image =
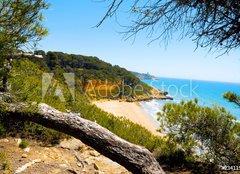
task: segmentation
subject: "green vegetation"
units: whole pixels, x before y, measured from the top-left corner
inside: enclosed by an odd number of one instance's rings
[[[22,1],[16,0],[5,0],[0,2],[0,62],[0,91],[5,91],[7,88],[7,79],[9,74],[11,61],[10,60],[15,53],[19,52],[19,49],[23,47],[31,48],[38,41],[47,34],[47,30],[43,27],[42,23],[43,19],[42,10],[49,8],[45,1],[41,0]]]
[[[3,164],[6,160],[6,154],[4,152],[0,151],[0,164]]]
[[[15,54],[20,52],[23,47],[30,48],[48,33],[42,24],[43,17],[41,11],[49,7],[44,0],[21,1],[17,0],[5,0],[1,2],[0,13],[0,91],[7,91],[8,81],[11,86],[9,92],[16,98],[1,98],[5,102],[46,103],[59,110],[64,112],[68,110],[81,113],[82,117],[96,122],[121,137],[130,142],[144,146],[154,153],[160,160],[175,165],[188,164],[197,162],[205,163],[213,164],[223,164],[234,165],[239,164],[240,154],[240,123],[228,112],[224,108],[216,107],[212,108],[199,106],[197,100],[175,104],[166,104],[163,109],[163,113],[159,113],[159,118],[162,130],[167,131],[167,141],[153,135],[146,129],[123,118],[116,117],[103,111],[90,103],[89,98],[129,98],[133,98],[151,93],[152,88],[139,80],[136,76],[153,79],[152,75],[146,74],[132,73],[123,68],[102,61],[96,57],[68,54],[57,52],[36,51],[35,53],[43,55],[44,59],[32,60],[24,59],[11,61]],[[136,22],[135,29],[148,27],[160,21],[154,18],[161,11],[168,11],[173,20],[178,15],[175,11],[179,8],[184,8],[188,4],[190,11],[186,9],[185,14],[191,13],[191,8],[198,7],[200,15],[202,12],[202,8],[207,8],[207,14],[203,14],[201,18],[195,18],[196,22],[191,22],[193,31],[189,35],[203,33],[196,38],[197,45],[210,46],[215,46],[228,51],[239,46],[239,37],[229,37],[239,32],[239,21],[237,17],[231,17],[234,10],[222,17],[222,11],[229,11],[229,5],[222,3],[215,5],[213,9],[211,3],[200,4],[182,3],[173,0],[169,3],[165,3],[160,7],[155,9],[157,13],[148,13],[140,11],[134,5],[131,11],[139,14],[140,23]],[[56,131],[52,130],[31,122],[8,118],[5,106],[0,103],[0,136],[19,136],[23,138],[33,138],[49,144],[57,144],[63,138],[68,138],[68,136]],[[225,24],[225,17],[233,26],[229,32],[220,33],[216,30],[210,34],[206,32],[201,32],[202,21],[210,26],[210,30],[217,26]],[[64,73],[72,73],[76,74],[75,95],[74,99],[68,86],[65,82]],[[54,73],[54,75],[44,97],[42,91],[42,76],[44,72]],[[5,153],[0,152],[0,163],[5,174],[10,172],[10,166]],[[240,96],[229,92],[223,97],[240,107]],[[109,11],[114,13],[121,4],[114,1]],[[140,85],[144,87],[142,91],[137,90],[135,94],[130,90]],[[19,148],[26,148],[28,144],[25,139],[20,143]],[[172,20],[168,20],[170,25],[169,30],[164,29],[163,34],[172,30]],[[209,10],[217,17],[212,21],[208,21],[211,16]],[[56,92],[60,90],[64,101],[60,99]],[[186,22],[190,24],[188,18],[182,18]],[[237,9],[240,3],[232,5]],[[145,8],[149,4],[144,4],[141,8]],[[150,22],[146,25],[145,19]],[[167,17],[166,13],[160,13]],[[99,93],[93,93],[97,89]],[[108,13],[105,18],[112,13]],[[221,31],[223,27],[218,27]],[[106,83],[105,87],[100,87]],[[88,91],[90,83],[92,85]],[[31,115],[31,110],[27,111]],[[174,20],[180,24],[178,20]],[[216,170],[208,172],[212,173]]]
[[[10,174],[11,172],[10,173],[11,165],[9,162],[4,162],[6,163],[3,163],[2,167],[4,171],[4,173],[2,174]]]
[[[213,108],[205,107],[198,106],[198,102],[195,98],[195,101],[191,101],[187,102],[182,101],[180,104],[166,104],[163,108],[163,113],[159,113],[159,118],[161,125],[162,129],[168,132],[168,138],[173,142],[181,146],[181,148],[184,152],[184,156],[191,161],[198,161],[221,165],[221,164],[234,165],[239,164],[240,154],[240,123],[236,121],[236,118],[223,108],[217,106]]]
[[[20,142],[19,147],[19,148],[24,149],[28,147],[28,141],[25,139],[24,139]]]
[[[81,83],[75,83],[75,101],[73,98],[66,83],[64,83],[63,78],[60,74],[55,72],[66,71],[59,67],[51,70],[45,63],[45,61],[22,59],[14,61],[9,81],[12,86],[9,92],[15,96],[14,102],[26,102],[28,103],[35,102],[39,103],[44,102],[63,112],[69,110],[81,113],[82,117],[96,122],[126,140],[133,143],[144,146],[154,153],[160,162],[169,165],[182,165],[183,163],[188,165],[192,164],[192,168],[196,169],[194,162],[201,161],[201,165],[208,160],[217,164],[224,161],[230,160],[234,163],[239,158],[238,153],[232,153],[240,150],[237,144],[239,144],[239,139],[234,136],[236,135],[240,136],[239,132],[239,123],[231,121],[235,119],[226,111],[222,108],[217,107],[213,109],[206,107],[203,108],[198,105],[197,101],[178,104],[166,104],[163,109],[164,113],[160,117],[164,124],[162,127],[163,130],[167,128],[169,132],[168,139],[164,140],[151,134],[148,130],[124,118],[120,118],[105,112],[91,104],[87,96],[83,94]],[[59,132],[46,128],[34,123],[17,120],[11,120],[4,115],[4,108],[1,104],[0,131],[2,136],[10,135],[15,136],[20,136],[23,138],[32,138],[43,141],[48,144],[56,144],[63,138],[67,138],[67,136]],[[45,96],[42,96],[42,74],[45,72],[54,72],[55,74]],[[57,88],[60,88],[64,95],[65,101],[61,101],[55,92]],[[210,153],[198,155],[194,154],[195,148],[207,150]],[[227,153],[223,153],[224,149],[228,149]],[[3,99],[9,102],[13,102],[8,99]],[[215,167],[210,165],[212,170]],[[76,76],[76,81],[80,80]]]
[[[7,157],[6,153],[5,153],[1,151],[0,152],[0,172],[2,169],[3,173],[4,174],[10,174],[11,172],[10,173],[11,165],[7,159]]]
[[[65,72],[65,69],[59,66],[51,69],[47,64],[45,60],[36,60],[22,59],[13,61],[13,67],[10,75],[9,82],[12,86],[9,92],[16,97],[13,101],[7,98],[3,99],[5,102],[23,102],[27,103],[38,102],[36,103],[44,102],[59,110],[64,112],[68,110],[81,113],[82,117],[96,122],[126,140],[133,143],[144,146],[154,153],[160,162],[172,167],[185,165],[184,166],[191,170],[201,169],[210,170],[215,170],[215,164],[225,163],[232,164],[238,162],[240,151],[239,146],[240,126],[231,115],[225,109],[217,107],[213,109],[206,107],[200,107],[197,101],[178,104],[166,104],[163,109],[163,113],[159,114],[162,125],[161,129],[170,132],[164,140],[159,137],[152,135],[149,131],[137,124],[135,124],[124,118],[120,118],[105,112],[90,103],[88,97],[83,92],[83,88],[82,83],[75,83],[75,101],[69,90],[68,86],[64,81],[61,72]],[[19,136],[23,138],[33,138],[42,141],[47,144],[57,144],[63,138],[68,138],[68,136],[61,133],[30,122],[10,119],[4,115],[4,106],[0,104],[0,132],[1,136]],[[42,76],[44,72],[53,72],[54,75],[45,96],[42,96]],[[240,99],[229,93],[224,96],[234,103]],[[56,89],[60,88],[66,101],[62,101],[56,94]],[[195,154],[196,148],[202,152],[209,152],[207,153]],[[78,75],[75,80],[80,80]],[[68,72],[74,69],[69,68]]]
[[[67,54],[60,52],[47,52],[47,55],[44,51],[38,50],[40,51],[35,51],[35,54],[39,54],[44,56],[44,59],[34,61],[39,64],[42,68],[52,72],[55,74],[55,78],[59,80],[64,80],[62,74],[65,73],[75,73],[77,81],[81,82],[81,86],[86,92],[86,90],[90,91],[95,89],[96,92],[94,93],[93,97],[101,98],[101,96],[107,98],[115,98],[128,97],[128,96],[133,98],[139,95],[149,94],[152,88],[146,84],[140,81],[137,77],[127,70],[116,65],[114,66],[101,60],[97,57],[93,57],[80,55]],[[136,88],[141,85],[143,89],[142,91],[136,90],[134,94],[129,87],[133,88],[132,89]],[[98,86],[102,86],[103,89],[99,89]],[[107,94],[103,95],[105,94],[107,90]],[[91,88],[94,86],[94,89]]]
[[[147,130],[141,126],[123,118],[116,117],[103,111],[94,105],[92,105],[86,96],[82,92],[80,84],[76,83],[75,92],[75,99],[74,101],[66,83],[62,80],[60,75],[58,78],[53,78],[45,96],[42,96],[42,74],[45,72],[52,72],[44,68],[44,64],[39,63],[35,63],[27,59],[14,60],[9,82],[12,86],[9,92],[16,97],[15,102],[23,102],[27,103],[36,102],[38,103],[43,102],[59,110],[64,112],[68,110],[81,113],[82,117],[96,122],[126,140],[130,142],[144,146],[150,150],[155,151],[161,148],[164,141],[160,138],[153,135]],[[10,135],[14,136],[18,135],[24,138],[31,138],[38,139],[47,143],[51,143],[53,144],[57,142],[62,138],[66,137],[66,135],[30,122],[24,122],[17,120],[11,120],[4,115],[4,107],[0,111],[0,124],[2,128],[2,136]],[[59,97],[54,94],[58,86],[61,89],[64,95],[65,101],[61,101]]]
[[[231,92],[228,92],[226,93],[222,96],[230,102],[233,103],[237,106],[240,107],[240,96],[236,94]]]

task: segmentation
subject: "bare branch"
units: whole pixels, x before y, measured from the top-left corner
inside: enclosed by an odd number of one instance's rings
[[[134,0],[133,4],[129,6],[130,12],[134,14],[128,27],[126,30],[126,38],[132,37],[143,30],[149,31],[149,36],[153,36],[153,40],[163,39],[166,43],[171,38],[173,34],[180,31],[181,32],[182,38],[188,36],[193,38],[197,46],[206,47],[210,50],[214,49],[222,52],[227,53],[233,49],[239,48],[240,44],[240,0],[213,0],[215,1],[207,0],[164,0],[166,1],[158,0],[152,1]],[[114,0],[104,17],[98,25],[102,25],[103,21],[110,17],[119,9],[122,2],[118,4],[116,0]],[[157,33],[159,34],[152,34]]]

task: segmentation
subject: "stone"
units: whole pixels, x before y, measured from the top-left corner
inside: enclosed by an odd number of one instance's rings
[[[36,159],[32,161],[27,163],[20,167],[15,171],[15,174],[17,174],[21,173],[34,164],[37,163],[41,162],[41,159]]]
[[[78,168],[79,167],[83,167],[81,163],[77,163]]]
[[[30,150],[30,148],[28,147],[24,149],[23,148],[24,152],[29,152]]]
[[[54,174],[58,174],[62,171],[59,169],[54,169],[49,173]]]
[[[40,159],[36,159],[31,162],[35,163],[39,163],[43,161]]]
[[[95,170],[99,170],[99,168],[96,163],[93,163],[93,166]]]
[[[21,137],[20,139],[19,137],[17,140],[16,138],[17,144],[18,147],[19,145],[22,141]]]
[[[26,154],[22,154],[22,158],[27,158],[29,156]]]
[[[60,164],[59,166],[63,168],[67,168],[68,167],[67,164]]]
[[[84,145],[83,144],[80,140],[73,138],[69,139],[66,139],[60,142],[59,147],[64,148],[62,149],[77,150],[82,149]]]
[[[95,151],[91,151],[90,150],[89,155],[96,157],[100,156],[101,155],[97,152]]]
[[[8,143],[10,141],[7,139],[0,139],[0,142],[3,143]]]

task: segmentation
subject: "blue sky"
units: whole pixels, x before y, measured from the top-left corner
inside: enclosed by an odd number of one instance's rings
[[[206,49],[199,49],[195,51],[195,44],[189,39],[179,40],[176,38],[170,41],[167,47],[163,44],[159,44],[159,42],[154,42],[148,46],[149,40],[144,33],[140,33],[133,43],[133,38],[125,41],[119,32],[124,31],[115,20],[115,18],[109,19],[99,28],[94,27],[100,20],[107,8],[107,4],[91,0],[50,0],[51,8],[44,12],[45,18],[45,25],[49,31],[49,35],[41,41],[38,48],[47,51],[60,51],[68,53],[96,56],[105,61],[115,65],[119,65],[129,70],[141,72],[148,72],[157,76],[168,77],[194,79],[218,81],[235,82],[240,83],[240,50],[235,50],[226,55],[216,58],[217,54],[208,53]],[[128,15],[121,10],[117,20],[125,22],[130,19]]]

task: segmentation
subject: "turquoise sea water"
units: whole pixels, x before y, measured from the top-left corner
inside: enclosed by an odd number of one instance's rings
[[[229,102],[222,97],[224,93],[230,91],[240,95],[240,84],[235,83],[217,82],[208,81],[192,80],[181,79],[165,78],[160,78],[156,80],[142,80],[146,83],[156,88],[169,92],[169,96],[173,97],[174,99],[173,101],[169,101],[155,100],[145,102],[141,102],[141,105],[145,111],[155,119],[157,118],[156,112],[161,111],[162,106],[166,103],[178,103],[182,100],[187,101],[198,97],[199,104],[203,106],[212,106],[216,105],[224,107],[240,120],[240,108]]]

